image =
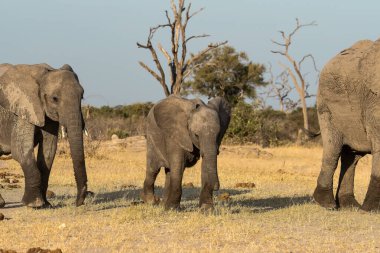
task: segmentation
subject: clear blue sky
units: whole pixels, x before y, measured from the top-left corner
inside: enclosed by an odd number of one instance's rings
[[[138,61],[142,60],[152,66],[151,58],[146,50],[136,48],[136,41],[145,42],[149,27],[165,22],[164,10],[169,9],[170,0],[4,0],[0,0],[0,62],[29,64],[45,62],[57,68],[68,62],[75,69],[85,89],[85,103],[96,105],[115,105],[149,101],[155,102],[163,97],[162,89],[156,81],[138,65]],[[238,50],[247,52],[252,61],[262,63],[271,62],[275,67],[275,71],[279,71],[278,63],[280,56],[271,54],[270,50],[276,48],[269,40],[279,38],[278,30],[290,31],[294,26],[296,17],[305,23],[315,20],[319,26],[305,28],[296,36],[292,53],[299,57],[310,52],[314,55],[319,69],[338,52],[361,39],[377,39],[380,35],[380,1],[370,0],[365,1],[343,0],[233,0],[193,0],[193,9],[205,7],[204,11],[194,18],[190,24],[188,34],[198,34],[209,33],[212,37],[192,42],[189,46],[189,52],[197,52],[209,43],[226,40]]]

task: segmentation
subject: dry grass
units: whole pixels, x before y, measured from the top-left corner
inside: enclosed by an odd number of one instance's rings
[[[102,145],[97,154],[87,159],[90,190],[96,193],[95,197],[88,200],[85,206],[77,208],[73,207],[75,192],[74,178],[69,157],[62,155],[57,157],[53,169],[50,182],[50,189],[58,195],[50,201],[57,208],[50,210],[31,210],[21,206],[18,202],[23,194],[21,189],[1,189],[2,194],[8,202],[13,202],[8,208],[0,209],[7,219],[0,222],[0,247],[25,252],[29,247],[61,248],[63,252],[189,252],[380,252],[380,215],[355,211],[326,211],[310,201],[319,170],[322,149],[318,147],[307,148],[291,147],[268,149],[263,152],[252,146],[238,147],[225,147],[219,157],[219,173],[222,188],[219,193],[230,197],[228,201],[217,202],[216,213],[211,215],[205,215],[198,212],[197,206],[200,181],[200,169],[199,165],[185,171],[184,183],[193,183],[194,188],[186,188],[181,202],[184,208],[183,212],[166,212],[160,207],[154,207],[138,204],[138,196],[145,174],[145,151],[124,145]],[[363,201],[369,179],[370,167],[370,157],[366,157],[360,161],[356,179],[356,194],[359,201]],[[21,174],[21,168],[13,161],[6,161],[6,169],[1,170]],[[256,187],[248,189],[234,187],[240,182],[255,183]],[[159,188],[163,186],[164,178],[163,173],[159,175],[157,184]]]

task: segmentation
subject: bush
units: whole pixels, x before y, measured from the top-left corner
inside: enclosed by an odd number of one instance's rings
[[[231,121],[225,139],[227,142],[238,143],[254,143],[264,147],[281,145],[296,141],[297,139],[298,130],[303,127],[303,121],[302,110],[298,109],[289,114],[269,108],[261,110],[257,109],[251,105],[242,102],[232,109]],[[310,130],[316,132],[319,128],[316,111],[316,108],[308,108],[309,119],[310,123]]]
[[[146,103],[140,103],[123,106],[110,107],[108,106],[103,106],[99,108],[88,106],[83,108],[83,114],[85,118],[86,127],[92,139],[100,140],[109,139],[114,134],[118,135],[119,138],[125,138],[129,136],[144,135],[145,119],[153,105],[153,103],[150,102]]]

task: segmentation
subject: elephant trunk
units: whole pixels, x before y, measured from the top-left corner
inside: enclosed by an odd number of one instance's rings
[[[82,114],[81,113],[81,109],[70,112],[67,119],[67,125],[66,123],[69,145],[74,169],[74,173],[77,186],[77,196],[76,205],[78,206],[83,205],[87,192],[87,178],[85,160],[84,154],[83,135],[83,131],[82,133],[84,127]]]
[[[203,147],[202,154],[203,152],[202,163],[202,174],[204,174],[206,178],[204,183],[209,183],[213,190],[217,191],[218,189],[219,191],[219,181],[217,169],[217,148],[216,141],[205,141],[202,146]]]

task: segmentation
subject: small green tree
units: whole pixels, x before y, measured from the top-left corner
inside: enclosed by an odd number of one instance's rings
[[[239,101],[242,101],[246,98],[252,99],[256,97],[255,87],[265,85],[263,75],[265,71],[264,65],[260,64],[252,63],[245,52],[237,52],[232,46],[223,46],[210,51],[192,63],[189,81],[185,82],[183,86],[183,92],[185,95],[190,94],[198,94],[210,97],[221,96],[226,98],[232,106],[236,105]]]

